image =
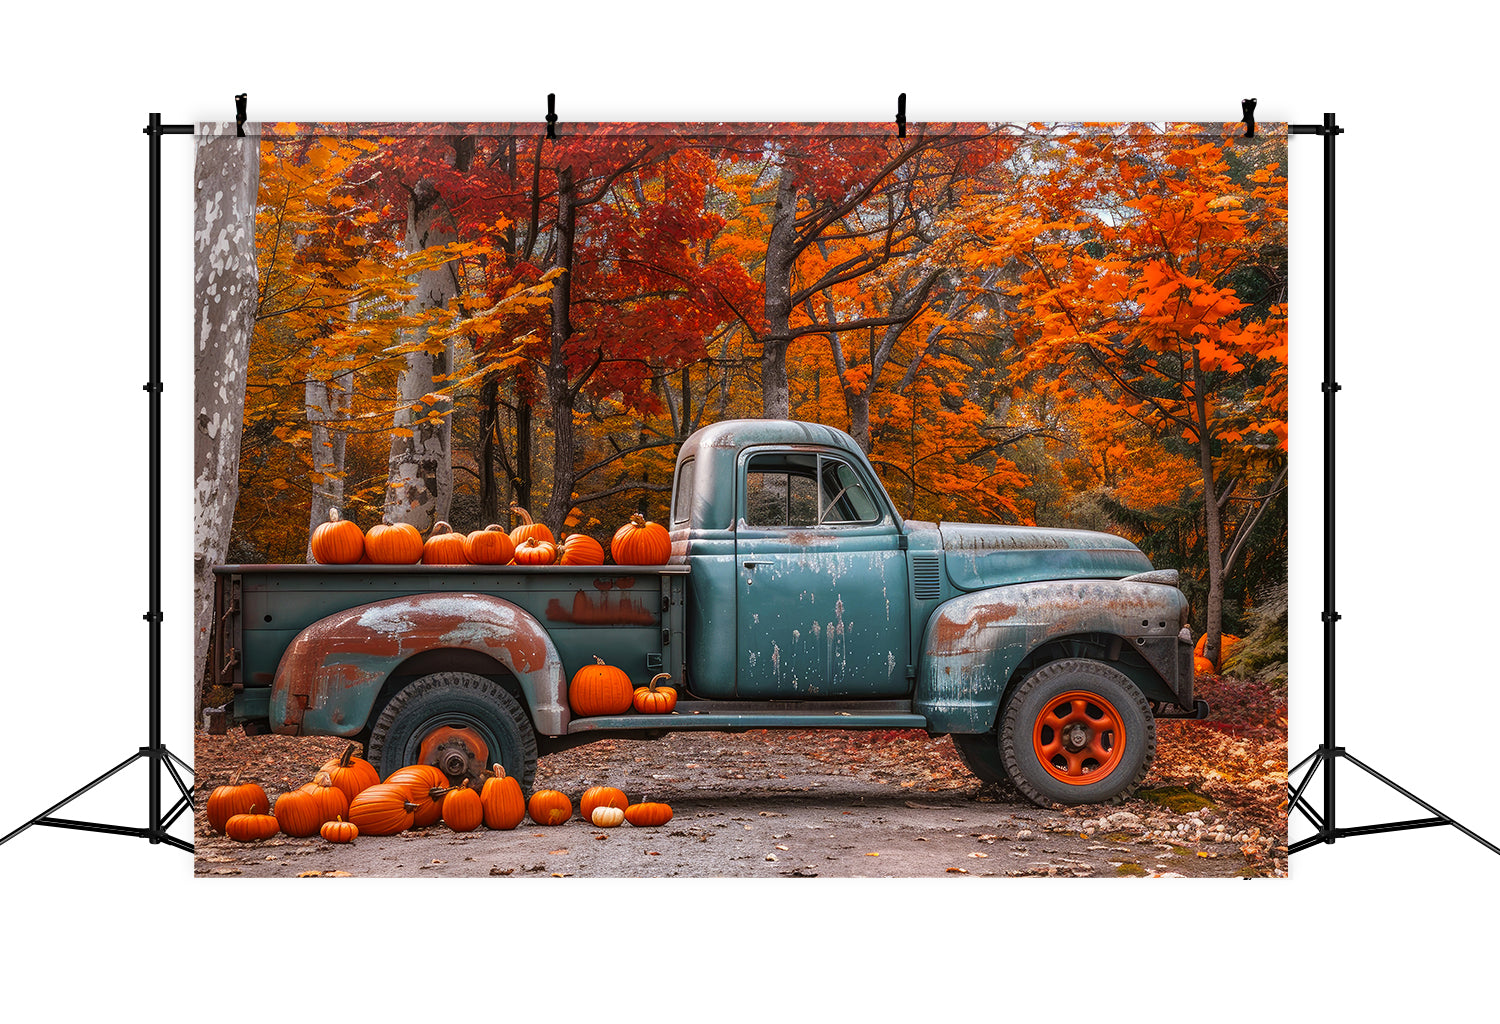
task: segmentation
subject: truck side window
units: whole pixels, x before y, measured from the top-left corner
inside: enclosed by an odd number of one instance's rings
[[[832,524],[872,523],[881,519],[879,506],[869,493],[856,470],[848,463],[833,457],[808,454],[773,454],[754,454],[747,463],[745,497],[745,519],[748,526],[763,528],[803,528]]]
[[[693,475],[695,459],[688,459],[682,463],[678,470],[676,491],[673,498],[672,519],[673,525],[686,524],[690,521],[693,491]]]
[[[745,499],[746,523],[753,527],[808,527],[817,525],[819,510],[816,455],[767,454],[752,456],[747,465]]]

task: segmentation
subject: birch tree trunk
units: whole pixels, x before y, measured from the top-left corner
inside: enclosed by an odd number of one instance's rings
[[[329,380],[309,379],[305,387],[305,407],[311,435],[312,482],[309,524],[309,547],[305,557],[309,563],[313,561],[310,548],[311,533],[321,524],[328,522],[330,509],[338,508],[343,515],[345,468],[346,432],[328,424],[346,421],[352,404],[353,374],[347,371]]]
[[[450,338],[436,354],[425,347],[428,329],[423,325],[405,333],[401,343],[411,349],[397,381],[399,407],[394,415],[384,519],[387,523],[409,522],[425,534],[435,523],[448,517],[452,494],[451,429],[451,400],[428,398],[436,392],[435,380],[447,377],[452,370],[453,344]],[[410,252],[450,243],[454,239],[439,226],[446,216],[439,193],[429,179],[418,181],[409,198],[405,245]],[[412,317],[445,307],[459,294],[456,267],[449,262],[418,273],[416,291],[406,310]]]
[[[797,256],[796,237],[797,190],[792,170],[783,166],[779,176],[764,268],[766,327],[761,369],[763,398],[763,417],[783,420],[789,417],[789,383],[786,363],[792,309],[791,286],[792,269]]]
[[[234,123],[200,126],[195,165],[194,286],[196,317],[194,372],[195,427],[194,450],[195,496],[195,665],[198,672],[204,671],[212,624],[214,582],[212,567],[226,560],[236,504],[248,356],[258,303],[254,221],[258,189],[259,135],[237,138]],[[201,675],[194,706],[200,708],[204,679]]]

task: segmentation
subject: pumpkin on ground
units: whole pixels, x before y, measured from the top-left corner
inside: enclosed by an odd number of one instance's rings
[[[644,516],[638,513],[615,533],[611,545],[611,554],[618,565],[658,565],[667,563],[671,555],[671,542],[669,532],[659,524],[646,520]]]
[[[633,826],[642,827],[653,827],[663,825],[672,819],[672,810],[668,804],[656,802],[645,802],[628,806],[624,812],[625,817]]]
[[[328,772],[320,771],[312,782],[302,787],[300,791],[310,795],[313,799],[321,819],[320,825],[340,817],[347,813],[349,801],[347,796],[334,785]]]
[[[421,828],[435,824],[442,817],[442,799],[449,787],[448,778],[441,770],[431,765],[422,764],[402,767],[385,779],[386,784],[399,784],[407,789],[408,797],[416,806],[414,827]]]
[[[1209,659],[1195,654],[1194,661],[1194,669],[1195,675],[1199,677],[1215,675],[1217,671],[1213,663]]]
[[[355,744],[350,743],[340,757],[329,760],[321,766],[320,771],[328,774],[333,784],[351,801],[364,789],[381,782],[378,772],[371,763],[354,755]]]
[[[358,836],[359,832],[358,827],[349,821],[345,821],[341,817],[335,820],[325,822],[320,831],[321,837],[328,842],[341,844],[350,842]]]
[[[211,792],[206,805],[206,817],[211,829],[222,834],[229,818],[237,814],[248,813],[254,806],[269,810],[271,802],[262,786],[254,783],[239,783],[240,772],[236,771],[231,776],[227,785],[217,787]]]
[[[252,807],[249,811],[232,815],[225,824],[225,835],[238,842],[252,842],[264,840],[276,835],[280,829],[277,818],[267,813],[256,813],[256,808]]]
[[[481,565],[505,565],[513,560],[515,545],[507,531],[499,525],[490,525],[483,530],[472,532],[465,539],[465,555],[470,563]]]
[[[550,545],[555,543],[555,537],[546,525],[534,522],[527,510],[518,506],[512,505],[509,510],[521,518],[521,524],[510,531],[510,536],[514,545],[518,547],[527,539],[533,538]]]
[[[407,788],[403,785],[382,783],[363,790],[351,803],[348,820],[358,828],[360,834],[374,836],[394,835],[412,826],[417,805],[409,800]]]
[[[516,565],[550,565],[555,563],[556,557],[556,551],[553,544],[535,537],[528,537],[516,546],[513,556]]]
[[[338,508],[329,510],[329,521],[321,524],[313,531],[310,541],[310,551],[315,561],[320,564],[354,564],[360,562],[364,554],[364,535],[356,523],[342,519]]]
[[[557,563],[563,565],[602,565],[604,561],[604,550],[599,541],[587,535],[575,533],[564,537],[557,547]]]
[[[586,820],[592,820],[594,811],[600,807],[612,807],[622,810],[630,804],[625,792],[617,788],[605,786],[594,786],[585,791],[580,800],[580,814]]]
[[[421,560],[423,564],[442,565],[469,565],[466,553],[465,535],[453,532],[451,525],[445,521],[438,521],[434,525],[430,535],[425,543]]]
[[[560,825],[571,818],[573,809],[570,799],[560,791],[543,789],[534,792],[528,804],[528,814],[536,824],[547,826]]]
[[[675,688],[668,686],[657,686],[658,681],[671,678],[669,673],[659,673],[651,679],[647,687],[639,687],[634,690],[632,703],[636,711],[645,714],[665,714],[673,711],[677,702],[678,695]]]
[[[625,813],[622,808],[611,806],[599,806],[594,809],[589,819],[595,827],[607,828],[616,827],[625,820]]]
[[[631,708],[634,691],[628,676],[623,670],[607,664],[596,655],[594,665],[585,666],[577,671],[572,678],[569,689],[569,703],[575,713],[583,717],[620,714]]]
[[[422,558],[424,543],[420,533],[411,523],[378,524],[369,530],[365,538],[365,551],[373,564],[417,564]]]
[[[464,779],[458,787],[449,789],[442,801],[442,821],[454,832],[469,832],[477,828],[483,820],[483,807],[480,793],[468,787],[468,780]]]
[[[517,780],[505,774],[503,766],[497,763],[492,766],[493,776],[485,780],[480,794],[483,812],[483,822],[489,829],[513,830],[526,816],[526,803]]]
[[[290,836],[299,837],[307,837],[316,834],[324,822],[316,800],[311,794],[301,790],[294,790],[280,795],[275,801],[274,815],[282,832]]]

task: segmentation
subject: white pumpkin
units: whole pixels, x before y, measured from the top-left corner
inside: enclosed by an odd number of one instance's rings
[[[592,811],[591,821],[594,826],[604,828],[610,828],[620,825],[625,819],[624,810],[618,807],[606,806],[598,806]]]

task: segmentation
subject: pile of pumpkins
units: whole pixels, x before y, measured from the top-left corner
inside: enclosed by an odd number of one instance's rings
[[[365,533],[353,521],[343,519],[337,508],[330,510],[328,522],[320,524],[311,534],[310,551],[318,564],[528,565],[604,565],[604,547],[592,537],[574,532],[557,541],[546,524],[535,523],[525,509],[513,506],[511,511],[519,517],[522,524],[508,531],[496,524],[466,535],[454,532],[448,522],[438,521],[425,540],[415,526],[408,523],[378,524]],[[616,565],[642,566],[667,564],[672,550],[667,529],[637,513],[614,533],[609,550]]]
[[[1220,645],[1220,659],[1218,665],[1204,655],[1207,636],[1206,633],[1197,640],[1194,651],[1194,671],[1197,676],[1217,675],[1222,665],[1234,649],[1241,641],[1240,637],[1227,634],[1221,634]]]
[[[210,793],[205,813],[211,829],[239,842],[261,841],[282,833],[296,838],[317,835],[332,843],[348,843],[360,835],[385,836],[442,823],[455,832],[471,832],[482,824],[490,829],[513,830],[528,816],[535,824],[555,827],[573,817],[573,802],[564,792],[548,789],[536,790],[527,802],[517,781],[496,763],[477,791],[465,780],[454,787],[440,770],[428,764],[402,767],[382,782],[372,764],[356,756],[351,743],[341,757],[329,760],[318,771],[313,782],[277,797],[274,808],[260,784],[239,782],[237,773]],[[671,821],[671,806],[657,802],[630,803],[623,790],[597,785],[586,790],[580,800],[581,817],[597,827],[608,828],[627,822],[636,827],[655,827]]]

